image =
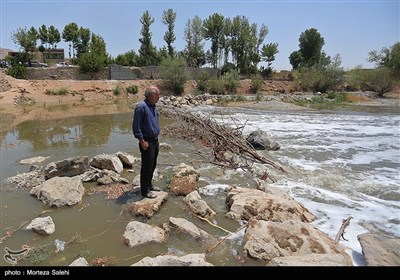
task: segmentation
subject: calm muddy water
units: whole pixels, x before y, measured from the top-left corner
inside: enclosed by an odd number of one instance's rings
[[[39,215],[43,211],[50,211],[42,216],[51,216],[56,226],[56,232],[49,236],[41,236],[31,231],[19,230],[1,244],[1,253],[7,247],[17,251],[24,245],[34,246],[38,251],[27,259],[20,261],[17,265],[68,265],[79,256],[84,256],[89,261],[98,258],[111,258],[109,264],[120,266],[131,265],[145,256],[155,256],[168,253],[178,255],[204,252],[207,246],[181,234],[171,234],[164,245],[147,245],[131,248],[124,245],[123,235],[126,225],[133,220],[145,221],[134,217],[124,208],[124,203],[140,199],[137,194],[130,194],[117,200],[107,200],[103,194],[85,195],[81,204],[70,207],[50,208],[29,194],[29,190],[10,188],[2,182],[1,195],[1,233],[3,237],[7,230],[15,229]],[[140,153],[137,146],[137,140],[133,138],[131,131],[132,113],[119,114],[98,116],[74,117],[51,121],[31,121],[23,123],[5,135],[1,142],[1,181],[11,176],[29,171],[29,165],[20,165],[19,160],[39,156],[49,157],[41,165],[71,157],[85,155],[91,157],[103,153],[113,153],[124,150],[140,158]],[[199,182],[200,187],[205,187],[217,183],[216,179],[220,177],[217,185],[212,185],[211,192],[221,194],[205,196],[205,200],[218,213],[213,222],[230,231],[235,231],[241,226],[238,222],[225,218],[225,193],[221,190],[245,175],[226,176],[220,168],[202,163],[204,159],[196,153],[204,149],[180,140],[161,137],[161,141],[171,145],[172,149],[160,152],[158,169],[161,174],[171,173],[172,167],[182,162],[188,163],[192,160],[203,175]],[[217,238],[225,236],[225,232],[189,214],[181,197],[170,197],[157,214],[145,222],[162,227],[162,223],[168,223],[168,217],[180,217],[188,219]],[[234,236],[208,255],[207,259],[216,265],[239,265],[242,245],[241,239]],[[56,239],[70,242],[63,252],[56,253],[54,243]],[[140,169],[137,163],[132,174],[125,169],[121,175],[131,181]],[[161,188],[166,189],[167,184],[165,178],[154,183]],[[176,121],[169,119],[161,119],[162,128]],[[84,183],[86,189],[95,188],[94,183]],[[263,264],[249,260],[245,265]],[[9,265],[2,257],[0,265]]]

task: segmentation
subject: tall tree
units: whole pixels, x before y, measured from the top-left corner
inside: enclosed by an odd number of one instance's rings
[[[52,47],[53,49],[57,47],[57,42],[58,44],[61,40],[60,33],[57,28],[56,28],[52,25],[51,25],[48,30],[48,42]]]
[[[150,15],[148,11],[146,10],[140,19],[140,22],[142,25],[141,33],[142,37],[138,40],[141,44],[139,51],[140,59],[140,66],[143,66],[156,65],[157,61],[157,52],[155,47],[153,46],[152,41],[152,34],[150,30],[150,26],[154,23],[154,18]]]
[[[72,58],[75,58],[75,51],[73,45],[78,41],[79,37],[79,29],[77,24],[73,22],[71,22],[64,27],[64,29],[62,33],[62,37],[64,41],[69,43],[69,57],[71,60],[71,54],[72,54]]]
[[[299,49],[297,54],[295,50],[289,57],[289,59],[294,70],[301,67],[311,67],[315,65],[319,65],[321,67],[327,67],[330,62],[330,58],[322,50],[323,45],[325,44],[324,39],[319,32],[314,28],[305,30],[300,36],[299,39]]]
[[[247,18],[243,16],[235,16],[232,21],[230,43],[232,55],[232,60],[239,70],[241,74],[245,74],[255,72],[257,69],[257,65],[260,60],[260,47],[268,33],[268,29],[265,25],[261,25],[259,32],[258,27],[255,23],[251,24]]]
[[[306,30],[300,35],[299,41],[299,45],[300,49],[299,50],[301,53],[305,63],[309,65],[315,65],[320,61],[322,52],[322,48],[325,43],[324,39],[321,35],[314,27],[310,29]]]
[[[168,52],[168,53],[170,57],[174,57],[174,49],[172,45],[172,44],[176,39],[176,37],[174,33],[176,14],[172,9],[169,9],[163,12],[162,21],[166,26],[167,24],[167,31],[165,32],[164,39],[167,44]]]
[[[78,35],[78,39],[74,42],[74,46],[77,52],[77,57],[81,56],[80,55],[89,51],[89,45],[91,38],[91,33],[90,29],[86,28],[80,27]],[[93,38],[93,36],[97,36],[96,35],[92,35],[92,40]]]
[[[228,59],[231,46],[231,42],[232,26],[232,22],[230,18],[225,18],[223,30],[224,34],[221,46],[223,47],[224,56],[223,57],[223,64],[224,66],[227,62],[228,64]]]
[[[186,60],[187,65],[190,67],[199,67],[205,64],[205,60],[204,45],[202,31],[202,25],[203,23],[200,17],[196,16],[192,20],[188,19],[187,24],[186,22],[184,33],[184,37],[186,44],[183,54]]]
[[[38,30],[38,38],[41,42],[42,45],[45,45],[46,48],[48,48],[49,38],[49,33],[47,28],[46,25],[43,24]]]
[[[218,13],[214,13],[205,20],[203,22],[203,35],[206,40],[211,40],[211,63],[214,68],[218,68],[218,63],[220,55],[220,49],[221,43],[223,39],[224,33],[224,16]]]

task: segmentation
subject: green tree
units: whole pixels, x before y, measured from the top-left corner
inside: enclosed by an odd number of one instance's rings
[[[86,28],[80,27],[78,35],[78,39],[74,42],[74,45],[77,52],[77,57],[79,58],[81,54],[88,52],[90,47],[89,45],[91,38],[91,33],[90,29]],[[93,36],[92,34],[92,38],[93,40]]]
[[[369,55],[368,60],[370,62],[375,62],[378,67],[382,66],[399,71],[400,69],[400,42],[398,42],[389,48],[386,47],[382,48],[380,52],[376,51],[377,50],[370,51],[368,55]]]
[[[308,67],[316,65],[326,66],[330,63],[330,59],[322,50],[323,45],[325,44],[324,39],[319,32],[314,28],[309,29],[300,34],[299,41],[299,50],[292,52],[289,58],[291,64],[294,70],[300,67]]]
[[[141,44],[139,51],[140,59],[140,65],[138,66],[143,66],[156,65],[157,61],[157,54],[156,49],[153,45],[152,40],[152,34],[150,30],[150,26],[154,23],[154,18],[150,15],[148,11],[146,10],[140,19],[140,22],[142,25],[141,33],[142,37],[138,40]]]
[[[139,56],[138,56],[134,50],[132,50],[120,55],[119,55],[115,58],[114,63],[124,66],[134,66],[138,65]]]
[[[324,39],[320,34],[315,28],[312,28],[307,30],[300,35],[299,41],[299,45],[300,49],[299,50],[301,53],[305,63],[309,65],[314,65],[318,63],[320,61],[322,49],[323,45],[325,44]]]
[[[172,45],[172,44],[176,39],[176,37],[174,33],[176,14],[171,8],[163,12],[162,20],[163,24],[167,25],[167,31],[165,32],[164,39],[167,44],[168,52],[169,56],[172,57],[174,56],[174,49]]]
[[[208,61],[212,64],[213,68],[218,68],[218,62],[219,62],[221,42],[223,41],[224,31],[224,16],[218,13],[214,13],[205,20],[203,22],[203,35],[206,40],[211,40],[211,56],[209,57],[210,61]]]
[[[223,48],[224,55],[223,60],[223,65],[225,65],[228,63],[228,59],[231,46],[231,36],[230,38],[232,31],[232,22],[230,18],[226,18],[225,17],[223,30],[224,34],[223,39],[221,45]]]
[[[298,51],[294,51],[290,54],[289,59],[289,61],[292,66],[292,67],[294,70],[299,68],[301,63],[303,60],[301,53]]]
[[[85,73],[90,73],[92,80],[95,73],[107,65],[107,60],[106,45],[104,39],[100,36],[92,33],[91,40],[89,46],[88,52],[80,54],[78,59],[78,63],[80,67],[80,72]]]
[[[184,38],[186,42],[185,48],[183,52],[183,56],[185,57],[187,65],[190,67],[199,67],[205,64],[205,60],[204,45],[202,33],[202,21],[200,17],[196,16],[192,19],[188,19],[185,27],[184,34]]]
[[[230,43],[233,63],[235,63],[241,74],[254,73],[257,69],[257,65],[261,58],[259,49],[261,45],[268,33],[268,28],[263,24],[258,32],[257,31],[258,28],[256,23],[251,24],[247,18],[243,16],[235,16],[232,21]]]
[[[47,29],[46,25],[43,24],[38,30],[38,39],[40,40],[42,45],[45,45],[46,48],[48,48],[49,38],[49,33]]]
[[[24,53],[23,59],[30,62],[31,56],[30,58],[30,53],[36,51],[36,44],[38,36],[38,33],[34,27],[31,27],[28,31],[26,27],[24,28],[18,28],[17,31],[13,32],[11,36],[12,39],[15,44],[20,46],[20,50]]]
[[[275,55],[279,52],[278,49],[278,43],[271,43],[269,44],[263,45],[261,49],[261,60],[267,62],[267,68],[271,70],[272,70],[271,65],[272,63],[275,59]]]
[[[69,43],[69,57],[71,60],[71,54],[73,59],[74,57],[75,59],[75,52],[74,47],[73,47],[76,42],[78,42],[79,36],[79,29],[77,24],[73,22],[71,22],[65,26],[63,31],[62,33],[62,37],[64,41]]]
[[[61,38],[59,30],[52,25],[51,25],[48,30],[48,42],[52,47],[54,50],[57,46],[57,45],[61,40]]]

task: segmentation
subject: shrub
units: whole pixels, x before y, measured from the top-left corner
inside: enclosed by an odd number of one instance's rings
[[[221,75],[223,75],[233,70],[237,70],[237,66],[236,68],[235,64],[231,63],[232,62],[227,62],[226,65],[225,63],[221,69]]]
[[[338,68],[331,66],[325,67],[318,65],[313,66],[300,68],[295,77],[296,82],[300,85],[301,89],[306,91],[310,90],[314,92],[320,92],[324,93],[330,90],[335,90],[343,83],[344,79],[344,71]]]
[[[204,93],[208,88],[209,78],[209,74],[206,72],[201,72],[198,76],[196,80],[197,84],[197,90]]]
[[[166,84],[172,92],[178,95],[182,95],[184,91],[184,87],[189,78],[187,67],[184,57],[178,57],[174,58],[168,57],[161,62],[160,69],[160,77],[166,80]]]
[[[17,79],[26,79],[27,77],[27,71],[26,67],[25,67],[21,65],[15,64],[17,65],[14,65],[7,70],[7,74]]]
[[[240,78],[238,70],[231,70],[223,75],[222,78],[226,90],[229,94],[233,94],[236,93],[237,87],[238,87]]]
[[[122,93],[123,93],[123,89],[122,89],[120,84],[117,84],[117,85],[114,89],[113,91],[114,95],[118,96],[119,95]]]
[[[136,85],[131,85],[127,87],[126,88],[127,93],[133,94],[137,94],[138,92],[138,86]]]
[[[391,70],[386,67],[379,67],[372,70],[359,73],[358,79],[360,86],[361,90],[368,91],[373,91],[378,93],[378,96],[383,97],[384,93],[388,92],[392,89],[394,82],[394,78]]]
[[[257,92],[256,95],[255,100],[257,101],[261,101],[263,96],[261,92]]]
[[[257,94],[262,88],[263,84],[263,80],[260,74],[253,74],[251,77],[251,83],[250,90],[252,93]]]
[[[211,94],[221,95],[225,94],[225,88],[224,81],[223,81],[220,79],[213,79],[209,80],[209,90]]]

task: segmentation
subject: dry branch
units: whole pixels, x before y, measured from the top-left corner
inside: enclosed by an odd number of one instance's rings
[[[344,238],[343,234],[344,236],[344,231],[346,227],[350,224],[350,220],[353,218],[351,216],[349,217],[348,218],[343,220],[342,223],[342,224],[336,236],[335,241],[337,244],[339,241],[341,236],[344,240],[348,241]]]
[[[164,115],[171,117],[177,117],[184,121],[187,125],[186,127],[182,124],[180,136],[185,132],[186,137],[200,141],[204,145],[212,149],[213,156],[216,162],[210,161],[212,163],[235,169],[241,168],[252,172],[252,164],[255,162],[271,166],[285,173],[287,172],[283,167],[270,160],[265,158],[257,153],[257,152],[248,142],[243,136],[242,131],[245,125],[239,125],[234,121],[233,121],[237,128],[232,128],[219,124],[214,120],[208,117],[203,117],[197,116],[186,110],[175,108],[173,109],[163,108],[159,111]],[[239,156],[239,158],[232,157],[234,155]],[[263,179],[269,177],[264,175]],[[173,133],[176,135],[179,133]]]

